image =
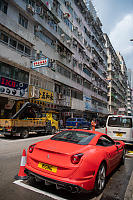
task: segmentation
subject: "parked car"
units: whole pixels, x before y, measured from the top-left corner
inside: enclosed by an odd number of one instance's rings
[[[125,156],[125,146],[124,142],[120,141],[116,142],[108,136],[106,134],[94,131],[81,129],[72,129],[70,130],[65,130],[58,133],[47,140],[41,141],[29,146],[27,153],[27,162],[25,168],[25,172],[28,176],[30,181],[36,181],[37,179],[44,180],[44,184],[55,184],[57,189],[63,188],[72,192],[77,192],[89,191],[102,192],[105,186],[106,178],[117,166],[120,163],[124,164]]]
[[[66,122],[66,128],[69,128],[67,129],[72,128],[74,129],[75,128],[85,128],[90,129],[91,127],[91,123],[89,122],[84,118],[68,118]]]
[[[133,144],[133,116],[119,115],[109,115],[107,119],[106,126],[106,131],[107,135],[109,135],[111,137],[116,140],[121,140],[123,141],[127,144]]]

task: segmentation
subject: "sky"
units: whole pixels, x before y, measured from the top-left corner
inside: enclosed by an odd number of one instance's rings
[[[133,70],[133,40],[132,42],[129,40],[133,39],[133,0],[92,0],[93,5],[94,5],[97,12],[97,16],[99,17],[101,21],[103,26],[102,29],[105,34],[106,32],[110,39],[112,45],[116,52],[119,51],[123,57],[125,61],[127,67],[129,70],[129,68]]]

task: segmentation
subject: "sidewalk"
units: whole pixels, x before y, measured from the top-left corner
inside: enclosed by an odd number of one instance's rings
[[[133,200],[133,171],[132,174],[130,178],[129,183],[127,187],[127,189],[125,195],[124,200]]]

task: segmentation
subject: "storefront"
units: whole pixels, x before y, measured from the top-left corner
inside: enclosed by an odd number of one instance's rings
[[[19,100],[28,98],[28,89],[29,77],[29,73],[16,67],[15,67],[3,62],[0,62],[0,118],[5,118],[9,117],[16,112],[15,108],[13,107],[15,106],[17,101]]]

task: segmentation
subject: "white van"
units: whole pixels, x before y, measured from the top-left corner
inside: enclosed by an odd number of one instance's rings
[[[107,119],[106,126],[106,134],[108,135],[115,140],[121,140],[125,142],[127,144],[133,143],[133,118],[132,116],[116,115],[109,115]]]

